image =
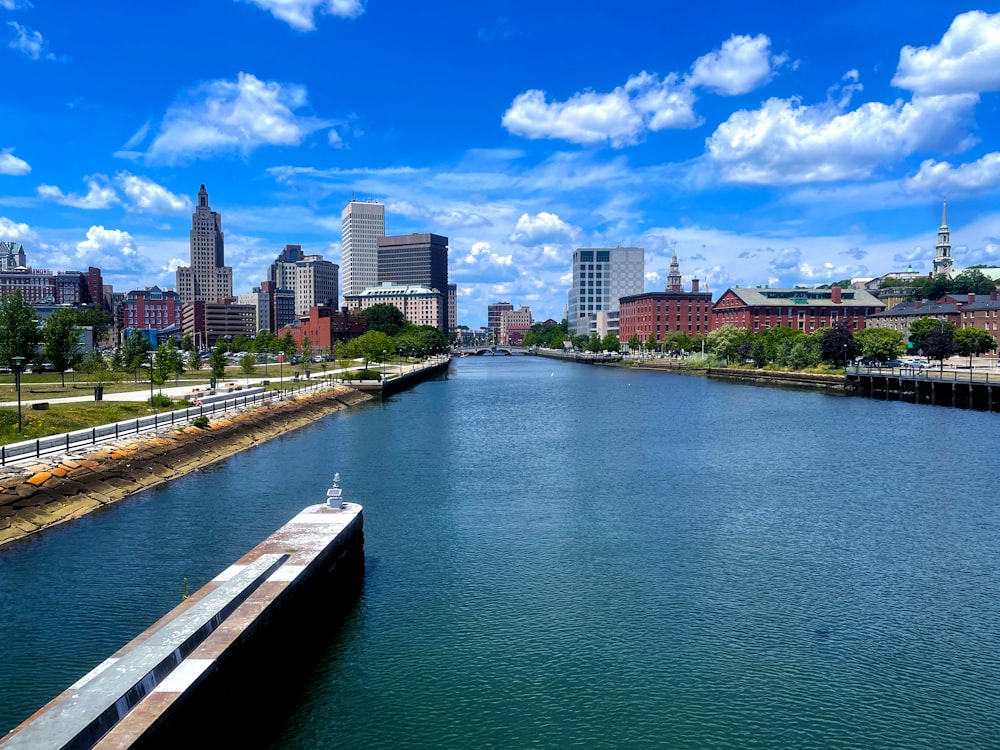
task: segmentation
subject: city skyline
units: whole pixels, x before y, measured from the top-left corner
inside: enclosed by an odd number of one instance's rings
[[[645,247],[646,291],[663,290],[676,251],[688,286],[694,276],[717,297],[729,286],[818,284],[905,269],[931,271],[943,199],[947,199],[955,268],[1000,261],[1000,137],[987,126],[1000,101],[1000,16],[953,4],[912,3],[902,15],[858,1],[827,8],[756,8],[737,3],[665,11],[660,4],[637,2],[611,12],[567,3],[472,2],[456,15],[440,4],[409,7],[351,0],[224,0],[199,10],[196,26],[226,41],[182,54],[175,40],[192,35],[192,17],[179,11],[109,1],[99,7],[0,0],[6,95],[0,141],[0,239],[23,243],[31,266],[56,270],[98,267],[118,292],[155,285],[175,289],[176,268],[189,262],[188,231],[199,185],[205,183],[226,226],[226,263],[233,268],[234,294],[250,292],[286,243],[341,265],[341,213],[352,197],[384,203],[386,235],[431,232],[450,238],[449,279],[459,287],[459,324],[485,326],[487,304],[504,299],[530,306],[537,320],[562,319],[576,248],[628,246]],[[116,34],[113,45],[94,41],[127,16],[141,33]],[[409,55],[412,39],[432,35],[438,42]]]

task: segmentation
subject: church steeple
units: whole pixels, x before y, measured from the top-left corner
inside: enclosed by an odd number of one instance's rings
[[[951,254],[950,232],[947,223],[947,204],[944,200],[942,211],[942,222],[938,232],[938,237],[933,264],[934,274],[949,277],[951,276],[953,261]]]
[[[667,280],[666,291],[671,292],[679,292],[683,291],[682,286],[682,278],[679,269],[679,265],[676,251],[673,255]]]

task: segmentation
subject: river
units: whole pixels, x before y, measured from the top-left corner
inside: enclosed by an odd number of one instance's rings
[[[365,505],[366,567],[363,594],[322,651],[291,710],[271,718],[267,743],[281,748],[490,747],[994,748],[1000,745],[1000,516],[992,466],[998,425],[993,414],[721,383],[700,378],[516,357],[458,359],[446,378],[429,381],[379,404],[338,414],[99,513],[0,550],[0,727],[12,727],[178,603],[185,578],[193,591],[309,503],[320,502],[334,471],[341,472],[346,496]]]

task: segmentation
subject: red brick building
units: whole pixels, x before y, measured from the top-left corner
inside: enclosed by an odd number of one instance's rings
[[[853,331],[865,328],[866,318],[883,310],[886,305],[865,290],[834,287],[830,289],[797,288],[793,289],[748,288],[729,288],[713,306],[713,330],[728,324],[754,331],[778,327],[786,327],[810,333],[838,322],[846,322]]]
[[[693,279],[691,292],[684,292],[676,253],[672,260],[666,288],[664,292],[651,292],[623,297],[619,299],[619,339],[626,342],[635,334],[645,343],[651,333],[658,342],[662,342],[666,333],[676,331],[695,336],[708,333],[711,329],[712,315],[712,297],[710,291],[699,291],[699,279]]]
[[[360,316],[349,316],[346,311],[327,306],[315,306],[310,309],[308,317],[300,318],[294,323],[278,330],[276,334],[281,339],[288,331],[300,349],[304,339],[308,338],[311,346],[317,351],[323,351],[333,346],[335,342],[344,342],[359,336],[368,330],[367,318]]]
[[[171,290],[162,290],[158,287],[154,286],[141,290],[134,290],[127,293],[123,302],[118,306],[116,313],[118,318],[117,327],[124,332],[133,329],[153,329],[160,330],[173,326],[179,326],[181,322],[181,307],[178,293]]]

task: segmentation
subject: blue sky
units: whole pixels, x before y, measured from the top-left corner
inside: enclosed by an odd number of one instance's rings
[[[632,244],[646,249],[647,290],[663,289],[671,254],[676,249],[687,284],[696,275],[718,296],[727,286],[816,284],[901,269],[930,270],[943,199],[947,198],[956,266],[1000,262],[1000,13],[951,2],[844,1],[836,3],[600,3],[475,0],[415,3],[350,0],[206,0],[192,5],[163,0],[100,3],[0,0],[0,238],[23,242],[31,265],[56,270],[99,266],[117,290],[174,284],[174,268],[187,261],[192,200],[203,182],[222,217],[236,292],[250,291],[286,242],[340,261],[340,211],[353,194],[385,202],[387,234],[429,231],[450,237],[450,276],[460,289],[459,323],[484,325],[487,303],[501,300],[530,305],[537,319],[563,316],[573,248]]]

